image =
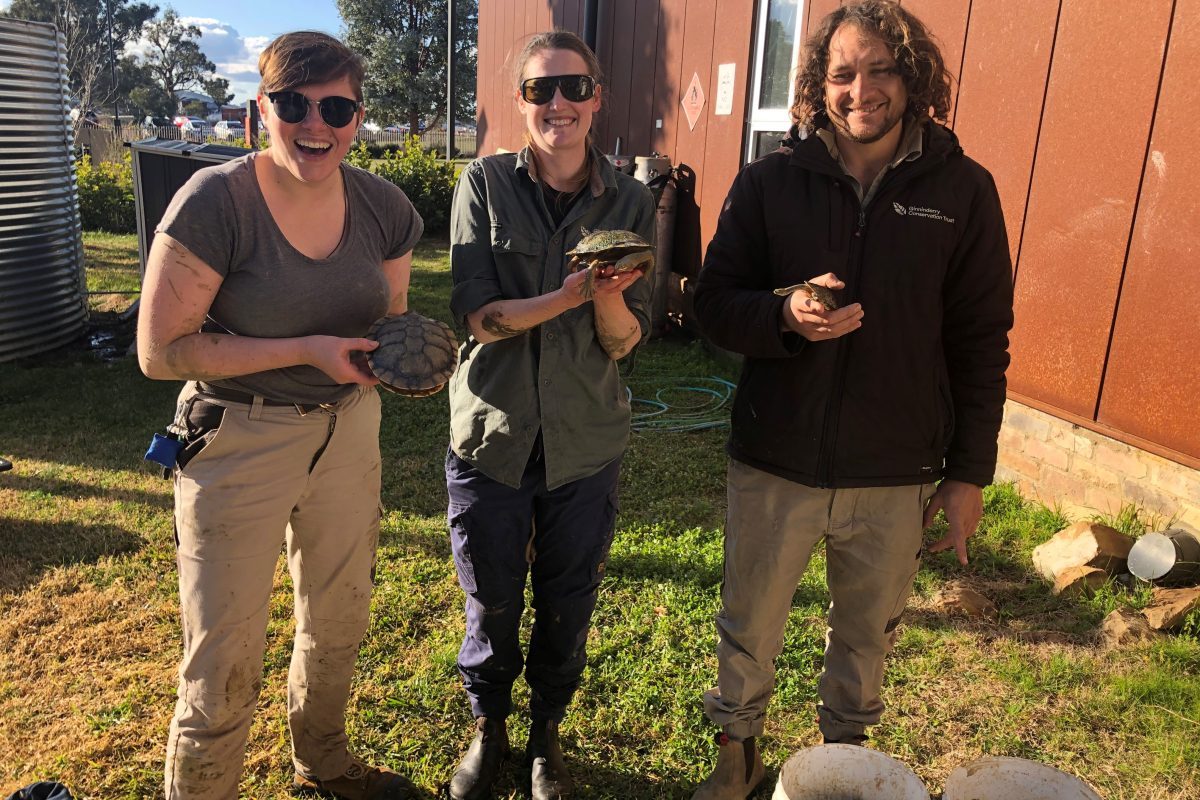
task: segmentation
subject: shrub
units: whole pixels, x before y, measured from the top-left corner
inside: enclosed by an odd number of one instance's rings
[[[133,192],[131,158],[127,151],[120,162],[93,162],[90,156],[85,155],[75,164],[82,226],[83,230],[97,230],[115,233],[131,233],[136,231],[135,205]]]
[[[424,220],[426,231],[433,233],[443,233],[448,229],[450,208],[456,177],[455,168],[430,151],[423,150],[418,136],[408,136],[403,147],[385,153],[382,158],[372,158],[369,144],[361,143],[348,154],[347,161],[353,165],[371,171],[401,188]]]

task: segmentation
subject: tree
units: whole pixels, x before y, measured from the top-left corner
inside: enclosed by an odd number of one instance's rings
[[[201,83],[204,93],[208,94],[218,106],[223,106],[231,103],[234,97],[233,93],[229,92],[229,80],[215,76],[211,78],[202,80]]]
[[[121,54],[127,44],[138,40],[146,22],[157,14],[158,8],[150,4],[125,0],[13,0],[8,11],[0,14],[5,17],[53,23],[63,35],[66,46],[66,63],[70,92],[85,111],[109,103],[115,95],[119,96],[120,74],[115,87],[111,78],[112,67],[121,70],[125,62],[124,58],[113,65],[109,54]],[[110,19],[111,23],[111,50],[110,45]]]
[[[197,40],[203,35],[198,27],[181,23],[177,14],[173,9],[168,8],[163,14],[162,18],[147,25],[145,31],[147,46],[143,55],[143,64],[156,83],[169,96],[174,97],[179,90],[198,87],[207,75],[214,71],[215,65],[202,53]]]
[[[414,133],[423,119],[435,125],[446,116],[447,0],[338,0],[338,8],[346,28],[348,46],[363,57],[368,68],[364,92],[372,118],[405,121]],[[455,119],[474,119],[474,100],[476,76],[477,0],[454,0],[456,4],[455,56],[456,72]]]

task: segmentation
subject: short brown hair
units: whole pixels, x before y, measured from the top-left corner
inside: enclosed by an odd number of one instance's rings
[[[825,17],[817,31],[809,39],[795,81],[795,97],[790,111],[793,121],[802,128],[811,128],[814,116],[825,111],[825,89],[831,40],[841,26],[850,25],[882,39],[896,61],[908,96],[908,112],[920,119],[930,116],[943,123],[949,116],[951,79],[936,42],[923,23],[894,0],[859,0],[841,6]]]
[[[597,57],[590,47],[575,33],[563,29],[535,34],[528,42],[515,61],[514,70],[517,90],[524,78],[524,70],[527,63],[534,54],[544,50],[567,50],[577,53],[584,60],[589,75],[599,84],[603,82],[602,70]]]
[[[258,66],[261,77],[259,92],[265,95],[270,92],[288,90],[309,84],[329,82],[345,77],[349,80],[357,100],[363,101],[362,87],[365,71],[362,60],[339,40],[325,33],[314,31],[300,31],[283,34],[271,42],[260,54]]]

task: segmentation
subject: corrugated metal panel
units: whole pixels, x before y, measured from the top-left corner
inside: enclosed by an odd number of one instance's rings
[[[65,51],[52,25],[0,19],[0,362],[52,350],[78,337],[87,321],[81,231],[66,99]]]
[[[1171,0],[1154,0],[1140,4],[1136,25],[1131,25],[1127,9],[1103,0],[1065,0],[1062,8],[1019,263],[1016,268],[1016,322],[1012,335],[1010,385],[1014,390],[1079,416],[1094,418],[1112,322],[1147,143],[1170,17]]]
[[[961,77],[962,64],[970,7],[970,0],[901,0],[904,8],[916,15],[925,25],[934,38],[938,45],[946,67],[954,79],[951,95],[951,106],[948,121],[953,125],[957,91]]]
[[[702,173],[698,176],[702,182],[701,255],[715,232],[717,221],[725,198],[740,168],[746,119],[747,91],[751,78],[750,58],[754,19],[754,2],[750,0],[724,0],[717,4],[710,79],[706,87],[707,101],[704,111],[709,120],[705,158]],[[734,72],[732,114],[715,115],[719,85],[719,66],[732,63]]]
[[[1141,191],[1097,420],[1200,459],[1200,326],[1196,322],[1196,309],[1200,307],[1200,198],[1197,192],[1200,158],[1195,139],[1195,114],[1200,102],[1200,0],[1180,0],[1176,6],[1163,81]]]
[[[977,3],[972,9],[954,128],[967,155],[978,161],[993,174],[1003,207],[1012,258],[1015,264],[1024,219],[1058,13],[1058,5],[1041,0],[1009,0],[1005,3]]]

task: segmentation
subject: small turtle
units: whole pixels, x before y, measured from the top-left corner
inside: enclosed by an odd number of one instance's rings
[[[386,316],[374,322],[364,337],[379,342],[379,347],[367,354],[367,363],[384,388],[404,396],[417,397],[432,395],[443,388],[458,364],[458,343],[452,329],[443,322],[410,311],[404,314]]]
[[[773,290],[774,294],[785,297],[795,292],[803,290],[809,294],[812,299],[820,303],[828,311],[834,311],[839,307],[832,290],[824,286],[805,281],[790,286]]]
[[[626,230],[612,230],[590,231],[584,227],[582,231],[583,236],[575,248],[566,253],[587,267],[588,275],[582,290],[584,297],[591,298],[594,293],[595,276],[598,270],[605,269],[607,277],[640,269],[644,271],[652,269],[654,264],[654,247],[637,234]]]

